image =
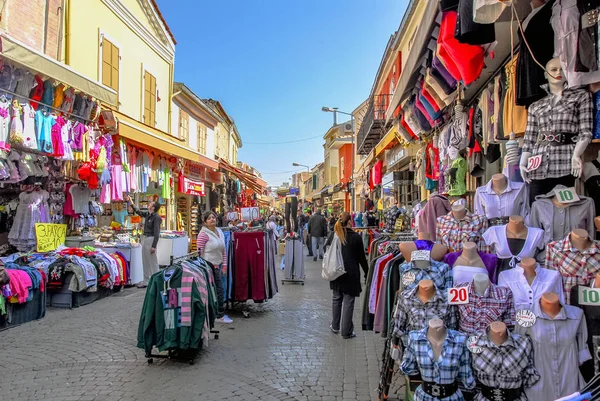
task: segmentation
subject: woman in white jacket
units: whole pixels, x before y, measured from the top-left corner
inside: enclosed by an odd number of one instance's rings
[[[197,248],[202,258],[214,265],[214,273],[219,301],[219,309],[217,312],[217,321],[224,323],[230,323],[234,322],[224,313],[224,308],[227,283],[227,253],[225,247],[225,238],[221,229],[217,227],[217,215],[211,211],[203,213],[203,226],[197,237]]]

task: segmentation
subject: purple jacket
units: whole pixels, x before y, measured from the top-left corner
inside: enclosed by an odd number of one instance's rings
[[[498,257],[494,254],[490,254],[477,251],[482,260],[485,266],[488,271],[488,275],[492,283],[496,284],[496,270],[498,261]],[[452,267],[460,256],[462,251],[455,252],[449,253],[444,256],[444,263],[445,263]]]

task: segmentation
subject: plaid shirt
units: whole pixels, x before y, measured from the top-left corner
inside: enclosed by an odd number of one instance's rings
[[[466,345],[466,336],[459,332],[449,329],[442,347],[440,360],[434,361],[434,354],[427,337],[427,328],[410,332],[408,336],[408,343],[399,369],[406,375],[414,375],[421,374],[423,380],[444,385],[452,384],[458,380],[467,389],[472,389],[476,386],[470,362],[470,354]],[[437,401],[438,399],[428,395],[419,386],[415,392],[414,401]],[[445,401],[464,401],[462,393],[459,389],[454,395],[443,399]]]
[[[506,341],[499,346],[489,339],[487,335],[478,337],[473,346],[481,349],[481,353],[471,353],[472,366],[477,381],[488,387],[502,389],[529,388],[540,380],[540,376],[534,365],[533,354],[533,346],[530,337],[514,334],[509,331],[509,335]],[[480,393],[476,396],[475,401],[491,401]],[[528,401],[527,397],[523,393],[513,401]]]
[[[418,296],[418,286],[416,286],[409,290],[405,290],[399,297],[394,316],[394,334],[402,339],[404,344],[407,345],[408,336],[408,332],[421,329],[427,325],[428,321],[434,318],[439,318],[443,320],[447,328],[456,330],[458,322],[458,313],[456,306],[448,305],[446,296],[441,291],[436,289],[435,295],[424,304]]]
[[[547,245],[545,263],[546,268],[558,271],[562,277],[565,300],[568,304],[570,301],[570,290],[577,285],[588,285],[593,281],[596,274],[600,272],[600,243],[596,241],[592,241],[591,247],[582,251],[572,246],[570,239],[570,233],[563,240],[551,242]]]
[[[449,265],[445,263],[432,260],[430,260],[430,265],[429,269],[424,269],[418,268],[411,262],[406,262],[400,265],[401,290],[407,290],[415,288],[418,285],[419,281],[427,279],[432,280],[437,289],[443,292],[449,288],[452,288],[453,284],[452,272]],[[404,279],[408,273],[414,274],[415,278],[414,282],[406,284],[404,283]]]
[[[469,304],[458,305],[458,309],[460,314],[459,321],[459,330],[469,335],[485,333],[490,323],[497,321],[502,321],[509,327],[513,327],[515,323],[515,313],[513,295],[510,289],[490,283],[483,296],[476,293],[473,282],[468,283],[460,283],[455,287],[467,287],[469,295]]]
[[[578,140],[592,138],[594,108],[591,93],[586,89],[564,89],[561,99],[553,106],[554,95],[550,95],[534,103],[529,107],[526,131],[524,137],[523,152],[529,152],[533,156],[542,155],[542,162],[539,168],[528,173],[528,177],[535,180],[560,177],[571,174],[571,161],[575,147],[575,143],[553,146],[547,144],[542,146],[538,141],[538,134],[558,134],[565,133],[578,134]]]
[[[478,249],[483,252],[490,253],[490,247],[484,241],[482,237],[488,226],[487,219],[483,216],[473,214],[468,211],[462,220],[456,220],[452,212],[444,216],[438,217],[437,228],[436,233],[437,241],[449,248],[449,252],[454,252],[462,250],[464,242],[473,242],[478,244]]]

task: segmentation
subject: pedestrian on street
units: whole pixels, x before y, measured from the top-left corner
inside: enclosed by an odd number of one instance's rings
[[[201,257],[213,265],[213,272],[216,282],[218,302],[217,321],[224,323],[230,323],[234,322],[225,314],[225,297],[227,286],[227,255],[225,245],[225,236],[221,229],[217,227],[217,221],[218,215],[212,211],[208,211],[202,216],[203,226],[197,237],[197,248]]]
[[[297,216],[298,235],[302,242],[304,243],[304,231],[305,226],[308,222],[308,219],[304,212],[302,212]]]
[[[306,245],[308,249],[308,257],[313,257],[312,246],[312,242],[310,233],[308,229],[308,223],[310,220],[312,216],[312,212],[310,209],[306,211],[306,223],[305,227],[306,237]]]
[[[142,258],[144,277],[144,281],[136,286],[139,288],[146,288],[151,276],[159,271],[159,266],[156,252],[157,244],[160,238],[160,230],[162,219],[158,213],[160,206],[156,201],[149,202],[147,212],[141,210],[134,205],[130,196],[126,196],[126,200],[132,208],[135,214],[139,215],[145,219],[143,232],[142,245]]]
[[[327,222],[325,218],[322,214],[320,209],[317,209],[316,213],[310,218],[308,225],[308,231],[311,236],[312,244],[313,257],[313,261],[317,261],[317,253],[320,259],[323,259],[324,249],[323,250],[324,243],[324,239],[327,235]]]
[[[356,336],[352,319],[354,308],[355,298],[359,296],[362,290],[359,264],[362,269],[366,278],[368,271],[368,264],[366,258],[362,241],[360,235],[352,230],[352,226],[351,215],[347,212],[343,212],[340,217],[335,226],[334,231],[329,237],[326,244],[330,246],[335,234],[341,242],[341,250],[343,262],[346,273],[335,280],[330,282],[330,287],[333,292],[332,311],[332,322],[330,328],[335,334],[341,333],[344,339],[352,338]]]

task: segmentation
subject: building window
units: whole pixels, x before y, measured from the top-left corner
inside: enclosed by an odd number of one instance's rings
[[[206,155],[207,155],[206,143],[207,139],[207,135],[206,128],[202,124],[198,123],[197,127],[198,145],[198,150],[201,154]]]
[[[345,178],[345,159],[346,158],[342,157],[340,159],[340,178],[343,179]]]
[[[156,92],[156,79],[153,75],[146,71],[144,71],[144,92],[143,90],[144,97],[143,101],[144,107],[143,120],[144,124],[154,127],[156,124]]]
[[[189,127],[189,115],[185,112],[181,110],[180,109],[179,116],[179,139],[183,141],[187,144],[188,143]]]
[[[119,90],[119,70],[120,52],[118,47],[117,47],[103,36],[101,44],[102,61],[101,68],[101,76],[102,84],[118,92]]]

